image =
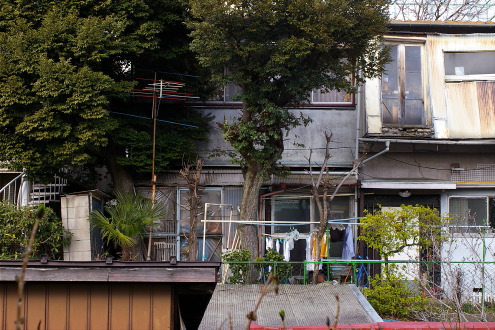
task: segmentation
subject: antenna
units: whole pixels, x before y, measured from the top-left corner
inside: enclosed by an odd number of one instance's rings
[[[178,91],[187,84],[183,82],[162,80],[164,79],[157,80],[157,73],[154,71],[154,79],[138,78],[136,80],[147,82],[146,86],[142,88],[137,88],[133,89],[134,96],[138,97],[151,98],[153,99],[152,106],[152,118],[153,122],[152,139],[152,159],[151,182],[151,197],[152,205],[155,206],[156,186],[155,160],[156,156],[156,133],[157,118],[161,101],[163,99],[182,101],[189,99],[195,99],[199,98],[194,96],[190,93],[182,93]],[[151,261],[152,233],[153,226],[150,225],[148,242],[147,261]]]

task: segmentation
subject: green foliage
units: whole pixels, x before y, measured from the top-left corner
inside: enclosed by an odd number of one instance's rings
[[[30,235],[37,216],[37,209],[30,207],[18,208],[15,206],[4,203],[0,203],[0,236],[1,240],[0,247],[0,259],[9,260],[21,260],[28,244]],[[46,255],[49,259],[56,260],[63,258],[63,246],[70,245],[72,234],[64,229],[61,221],[56,215],[52,209],[46,208],[40,220],[30,258],[35,259],[40,259],[42,255]]]
[[[146,230],[146,226],[152,226],[164,216],[164,210],[162,204],[158,203],[153,205],[151,201],[139,195],[119,193],[116,193],[116,200],[105,207],[106,214],[96,211],[90,215],[89,220],[93,226],[99,228],[103,239],[106,239],[107,243],[122,248],[122,259],[127,260],[131,260],[134,256],[132,255],[132,250],[137,244],[142,235]]]
[[[382,257],[386,259],[410,246],[415,246],[427,249],[433,247],[438,247],[448,239],[448,235],[442,228],[450,223],[451,219],[448,217],[440,215],[438,210],[423,206],[402,205],[400,208],[387,210],[379,209],[372,214],[368,213],[361,220],[361,235],[357,238],[364,241],[370,247],[376,250]]]
[[[150,13],[145,1],[130,0],[114,2],[75,1],[51,1],[35,2],[30,5],[1,1],[0,28],[0,122],[2,129],[0,136],[0,145],[4,151],[0,158],[9,162],[10,167],[18,169],[24,168],[33,176],[46,177],[69,165],[82,165],[91,158],[91,152],[107,144],[106,134],[117,126],[107,111],[109,94],[119,94],[130,90],[132,83],[122,81],[122,60],[129,59],[156,44],[152,37],[159,31],[156,22],[146,20]]]
[[[150,102],[121,102],[115,96],[129,93],[134,85],[134,75],[142,76],[143,72],[135,70],[140,68],[183,73],[197,68],[188,48],[187,30],[183,23],[186,13],[184,2],[172,0],[73,1],[63,0],[51,0],[31,2],[0,0],[0,127],[0,147],[3,151],[0,161],[9,161],[9,168],[27,171],[30,176],[37,179],[48,179],[65,167],[94,166],[95,158],[104,160],[112,175],[120,173],[107,158],[117,159],[127,168],[139,172],[149,168],[151,161],[151,121],[132,121],[107,111],[126,112],[122,108],[128,106],[130,114],[149,116]],[[164,167],[191,152],[195,139],[203,140],[208,132],[208,125],[202,116],[187,111],[161,111],[161,119],[175,117],[176,121],[202,126],[198,129],[183,129],[169,125],[159,128],[165,134],[158,134],[157,147],[157,164]],[[120,183],[119,178],[113,178],[115,186]],[[171,146],[173,139],[178,142]]]
[[[288,283],[288,279],[292,274],[292,265],[288,262],[284,260],[284,256],[278,252],[272,249],[268,249],[264,256],[260,258],[255,258],[255,261],[262,262],[255,264],[255,267],[261,271],[262,278],[264,279],[268,277],[269,273],[272,273],[280,282],[284,282]]]
[[[155,171],[159,172],[168,169],[172,166],[180,166],[184,159],[193,158],[196,150],[196,142],[205,141],[210,129],[211,115],[204,115],[186,108],[180,105],[162,104],[162,113],[166,114],[166,120],[200,127],[198,128],[181,126],[158,122],[157,125],[156,146]],[[109,140],[115,148],[120,150],[117,159],[119,164],[125,166],[133,172],[144,173],[151,173],[151,161],[150,152],[152,148],[151,120],[138,119],[121,116],[117,119],[121,128],[113,133]],[[149,116],[150,108],[148,104],[129,103],[129,113]]]
[[[427,310],[431,312],[437,311],[440,307],[434,301],[426,296],[423,292],[419,291],[419,287],[412,282],[408,281],[405,276],[401,275],[400,271],[396,265],[390,265],[390,272],[386,275],[383,273],[370,278],[370,287],[362,290],[367,299],[379,315],[406,320],[411,319],[416,312],[422,312]]]
[[[227,251],[222,254],[222,261],[229,266],[231,274],[228,279],[229,284],[242,284],[247,283],[248,274],[249,270],[249,266],[248,262],[251,257],[250,251],[245,249],[239,250],[233,250]]]
[[[388,57],[385,50],[381,49],[379,39],[386,27],[388,2],[384,0],[365,0],[361,1],[343,0],[276,0],[231,1],[213,0],[189,0],[193,19],[188,22],[193,40],[190,47],[197,53],[200,64],[209,69],[219,86],[233,82],[242,88],[238,99],[243,101],[242,115],[234,121],[224,122],[221,126],[224,132],[224,136],[241,156],[241,165],[247,166],[251,163],[261,164],[265,170],[273,167],[283,151],[284,134],[292,128],[308,122],[308,118],[289,112],[285,108],[307,102],[310,90],[324,86],[329,89],[352,91],[354,87],[347,77],[360,70],[363,78],[377,76]]]

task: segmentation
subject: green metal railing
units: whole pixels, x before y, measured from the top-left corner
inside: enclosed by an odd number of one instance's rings
[[[276,274],[281,283],[294,284],[312,284],[314,268],[318,268],[318,282],[329,282],[333,284],[354,284],[360,287],[367,287],[371,277],[381,273],[387,267],[396,273],[400,273],[405,280],[422,284],[424,290],[434,290],[446,296],[456,296],[460,299],[478,302],[482,304],[486,302],[495,303],[495,262],[473,261],[413,261],[405,260],[401,261],[363,260],[348,261],[334,260],[326,260],[318,263],[306,261],[300,262],[282,262],[252,261],[248,262],[234,261],[223,264],[222,271],[220,278],[223,283],[232,283],[231,279],[235,272],[241,272],[239,277],[234,276],[235,283],[246,283],[246,275],[255,274],[254,282],[263,283],[270,272]]]

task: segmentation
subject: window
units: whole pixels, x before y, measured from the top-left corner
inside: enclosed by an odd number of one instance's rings
[[[347,93],[344,91],[339,91],[335,90],[325,91],[323,87],[323,89],[313,90],[311,94],[310,104],[324,104],[347,105],[353,105],[353,99],[352,95]],[[210,101],[231,102],[239,102],[238,99],[239,93],[241,92],[240,87],[234,84],[229,84],[223,88],[219,89],[217,95]]]
[[[392,61],[385,66],[385,71],[382,77],[381,83],[382,113],[383,124],[394,125],[425,125],[425,117],[423,103],[422,62],[422,46],[418,45],[392,45],[390,50],[391,52]]]
[[[453,216],[453,223],[451,228],[451,232],[462,233],[478,233],[482,230],[481,226],[493,225],[494,220],[493,217],[493,207],[489,207],[489,204],[493,204],[493,199],[486,197],[451,197],[449,200],[449,213],[452,218]]]
[[[327,91],[323,89],[313,90],[311,96],[311,103],[314,104],[330,103],[333,104],[352,104],[353,101],[351,95],[344,91],[331,90]]]
[[[446,81],[470,81],[495,80],[495,54],[494,50],[489,52],[446,52],[444,55],[445,77]]]

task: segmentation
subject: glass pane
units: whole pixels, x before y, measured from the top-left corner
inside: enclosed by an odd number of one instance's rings
[[[310,222],[310,200],[306,198],[304,199],[293,199],[274,199],[274,221],[299,221]],[[289,232],[290,228],[292,227],[296,229],[301,233],[310,233],[310,224],[307,225],[300,225],[274,226],[274,233],[282,233]]]
[[[198,210],[197,224],[198,234],[203,234],[204,224],[200,221],[204,219],[204,203],[212,203],[221,204],[221,190],[201,190],[199,193],[201,197],[201,209]],[[188,190],[180,190],[180,196],[181,209],[180,212],[180,233],[188,234],[190,231],[190,223],[189,214],[190,214],[187,203]],[[222,209],[218,206],[213,205],[208,208],[207,220],[213,220],[215,219],[222,220]],[[207,234],[222,234],[222,223],[208,222],[206,227],[207,229]]]
[[[381,79],[382,89],[382,96],[389,95],[398,95],[398,65],[397,61],[398,53],[397,55],[398,50],[398,46],[392,46],[390,50],[390,54],[392,59],[393,60],[385,65],[385,71],[382,75],[382,81]]]
[[[487,74],[495,74],[495,52],[456,52],[458,53],[450,52],[444,54],[445,75],[464,75]]]
[[[381,83],[382,97],[382,119],[384,124],[397,124],[399,121],[399,104],[398,65],[397,61],[398,57],[398,46],[396,45],[390,47],[390,53],[392,61],[385,65],[385,71],[382,75]]]
[[[351,101],[351,96],[344,91],[340,92],[336,90],[332,90],[325,92],[324,89],[313,90],[313,97],[312,102],[315,103],[350,103]]]
[[[421,73],[419,72],[413,72],[411,73],[407,72],[406,75],[405,94],[405,98],[408,99],[422,99],[422,82]]]
[[[406,99],[405,104],[405,117],[403,121],[403,124],[408,125],[422,125],[424,124],[423,115],[423,104],[422,100],[412,100]]]
[[[231,101],[239,101],[240,91],[241,91],[240,87],[232,83],[225,86],[225,100],[226,102]]]
[[[420,46],[406,46],[405,49],[405,68],[406,72],[421,72],[421,50]]]
[[[399,103],[398,96],[394,97],[396,98],[383,98],[382,101],[382,119],[384,124],[398,124],[399,116]]]
[[[467,228],[464,226],[483,226],[486,224],[487,214],[487,198],[451,198],[449,202],[449,213],[454,219],[453,225],[459,227],[453,227],[452,231],[457,232],[479,232],[481,228],[475,227],[471,228]]]

